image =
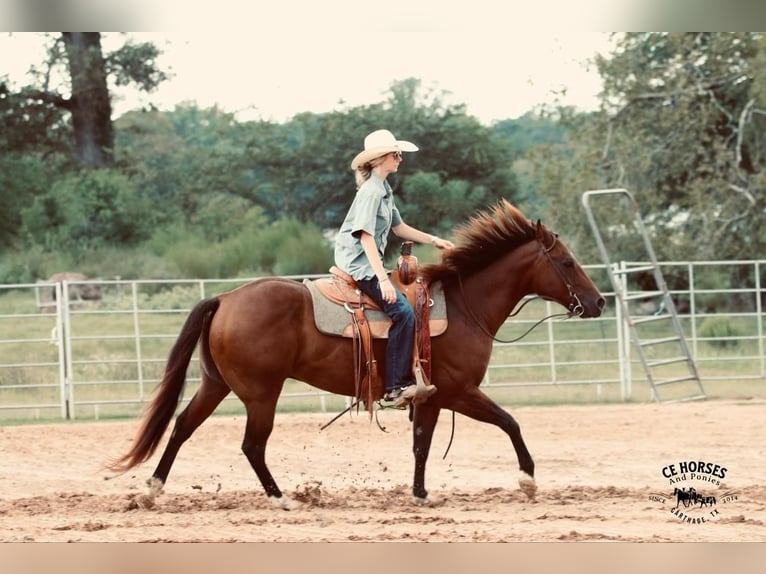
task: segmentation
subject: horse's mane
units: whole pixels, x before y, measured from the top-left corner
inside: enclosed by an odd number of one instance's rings
[[[459,274],[465,277],[488,266],[505,254],[536,237],[536,226],[507,200],[503,199],[490,209],[478,212],[465,223],[455,229],[456,249],[444,252],[441,263],[426,265],[421,269],[421,274],[427,282],[450,279]]]

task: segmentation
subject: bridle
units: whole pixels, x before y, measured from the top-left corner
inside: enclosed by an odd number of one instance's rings
[[[566,313],[558,313],[549,315],[539,320],[518,337],[508,340],[499,339],[486,328],[473,311],[465,294],[461,275],[457,273],[458,284],[463,302],[471,317],[482,332],[496,342],[506,344],[517,342],[526,336],[534,329],[547,320],[559,317],[570,318],[574,316],[581,316],[584,312],[584,308],[579,298],[575,292],[570,282],[566,279],[557,262],[553,260],[550,254],[558,241],[558,234],[552,233],[554,240],[548,248],[538,239],[541,249],[547,260],[568,290],[569,296],[569,302]],[[552,300],[544,297],[536,296],[526,300],[512,313],[508,317],[516,317],[529,302],[537,299]]]
[[[558,263],[554,261],[550,254],[558,242],[558,235],[552,232],[553,240],[551,245],[547,248],[541,243],[542,250],[549,263],[554,269],[562,282],[567,288],[569,296],[569,303],[567,307],[568,311],[568,317],[576,316],[581,317],[584,312],[584,308],[578,296],[574,290],[572,285],[566,278],[560,268]]]

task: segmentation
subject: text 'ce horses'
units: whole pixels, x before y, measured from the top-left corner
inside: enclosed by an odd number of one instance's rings
[[[264,455],[274,421],[277,402],[286,379],[293,378],[338,395],[355,396],[354,347],[350,339],[323,334],[315,325],[311,295],[305,285],[288,278],[260,278],[234,290],[199,302],[191,312],[171,352],[162,381],[130,450],[109,466],[120,473],[147,461],[157,448],[182,397],[188,365],[199,342],[201,384],[188,405],[176,418],[174,429],[150,481],[149,505],[161,490],[182,445],[231,391],[244,403],[247,415],[242,449],[267,494],[278,507],[289,508],[292,502],[282,493],[267,466]],[[417,502],[429,502],[425,481],[425,469],[435,426],[442,408],[500,427],[510,437],[521,469],[520,486],[530,496],[535,496],[534,464],[515,419],[478,389],[490,360],[493,336],[524,296],[535,294],[563,305],[573,317],[599,317],[605,300],[565,244],[539,221],[533,223],[506,200],[491,209],[480,212],[456,230],[456,248],[444,253],[441,263],[424,266],[420,274],[426,282],[442,281],[449,323],[445,332],[431,340],[431,381],[439,390],[426,401],[412,406],[414,469],[413,494]],[[385,339],[374,340],[375,356],[385,355]]]

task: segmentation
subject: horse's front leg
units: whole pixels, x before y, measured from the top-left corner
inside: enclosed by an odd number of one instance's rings
[[[476,387],[471,387],[453,403],[454,410],[471,418],[479,421],[494,424],[506,432],[510,438],[516,453],[521,473],[519,484],[523,492],[530,498],[534,498],[537,488],[534,478],[534,463],[521,435],[520,426],[510,414],[495,403]]]
[[[426,504],[430,503],[425,486],[425,469],[435,427],[440,413],[440,409],[428,403],[423,403],[414,407],[413,426],[413,451],[415,463],[413,486],[413,495],[417,503]]]

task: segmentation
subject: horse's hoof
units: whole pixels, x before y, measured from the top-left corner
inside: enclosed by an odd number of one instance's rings
[[[414,504],[420,506],[432,507],[444,505],[445,500],[437,496],[432,496],[428,494],[424,494],[423,496],[419,496],[413,493],[412,499]]]
[[[138,507],[142,509],[152,509],[155,505],[155,499],[162,491],[164,484],[161,480],[155,477],[151,477],[146,482],[149,487],[149,492],[146,494],[140,495],[135,498],[135,502]]]
[[[149,510],[155,507],[154,497],[146,494],[143,494],[135,497],[134,501],[137,507],[144,510]]]
[[[519,477],[519,486],[522,491],[526,494],[529,499],[534,500],[537,490],[537,486],[534,478],[527,473],[522,471]]]
[[[286,496],[282,495],[281,497],[269,496],[269,499],[275,508],[287,511],[300,509],[301,503]]]
[[[149,486],[151,492],[158,494],[163,489],[164,485],[163,481],[156,477],[150,477],[146,482],[147,486]]]

